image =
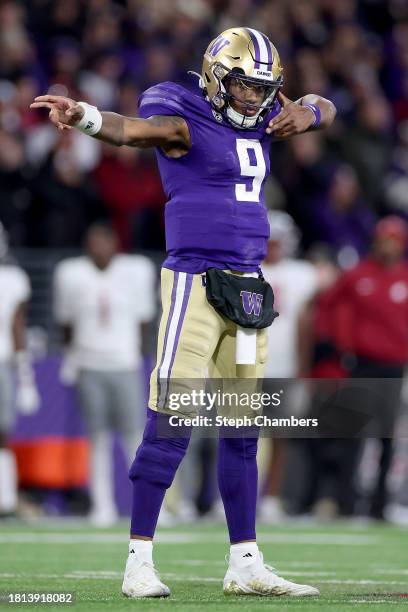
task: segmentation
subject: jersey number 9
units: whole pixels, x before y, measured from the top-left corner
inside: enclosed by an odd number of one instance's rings
[[[266,172],[266,166],[264,157],[262,147],[259,141],[254,139],[236,139],[236,147],[239,160],[242,177],[248,177],[252,178],[252,185],[241,183],[236,184],[235,189],[236,200],[246,202],[259,202],[260,192],[261,188]]]

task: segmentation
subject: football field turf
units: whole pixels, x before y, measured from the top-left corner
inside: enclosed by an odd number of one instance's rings
[[[42,526],[16,523],[0,523],[0,592],[75,592],[74,605],[0,605],[0,609],[32,609],[93,611],[114,610],[122,611],[134,609],[176,612],[204,611],[215,612],[223,611],[300,610],[304,612],[364,610],[373,605],[378,612],[408,605],[408,530],[386,526],[339,523],[330,525],[285,524],[279,527],[262,527],[257,531],[266,562],[275,566],[282,575],[290,579],[315,585],[321,590],[321,597],[301,599],[223,596],[222,581],[226,567],[224,558],[228,548],[225,528],[221,525],[183,526],[159,530],[154,555],[162,577],[172,590],[171,598],[158,600],[127,600],[120,593],[123,567],[127,550],[127,522],[115,529],[95,530],[83,524],[50,522]]]

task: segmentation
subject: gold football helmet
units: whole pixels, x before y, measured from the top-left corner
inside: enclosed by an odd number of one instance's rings
[[[230,122],[241,128],[252,128],[261,120],[272,106],[277,93],[283,82],[282,69],[278,52],[267,36],[256,30],[242,27],[227,29],[210,43],[204,55],[201,77],[201,84],[214,110],[226,115]],[[237,78],[246,86],[264,86],[264,99],[257,113],[252,117],[240,114],[229,105],[232,97],[228,92],[228,82],[229,78]]]

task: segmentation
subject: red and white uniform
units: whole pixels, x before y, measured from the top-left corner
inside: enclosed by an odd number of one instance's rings
[[[342,275],[331,292],[332,320],[331,324],[334,343],[342,352],[351,352],[363,357],[387,363],[404,364],[408,358],[408,264],[403,261],[391,267],[385,267],[375,260],[368,257],[350,271]]]
[[[79,368],[102,371],[135,370],[141,364],[141,352],[140,323],[151,320],[155,313],[155,270],[150,260],[143,256],[116,255],[106,270],[99,270],[88,257],[79,257],[66,260],[57,265],[55,280],[55,312],[57,321],[63,325],[73,325],[73,346]]]
[[[1,294],[0,305],[0,363],[11,362],[14,354],[14,345],[12,327],[16,311],[21,304],[29,300],[31,292],[29,279],[26,273],[19,267],[12,265],[0,265],[0,290]]]

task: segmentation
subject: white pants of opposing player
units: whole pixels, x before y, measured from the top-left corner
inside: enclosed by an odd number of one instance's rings
[[[7,514],[12,513],[16,510],[17,504],[17,469],[14,454],[7,448],[0,448],[0,514]],[[12,430],[15,419],[15,414],[12,399],[12,377],[10,367],[8,363],[0,363],[0,434],[5,437]]]
[[[100,371],[82,370],[79,375],[78,388],[82,410],[90,440],[90,473],[91,519],[96,525],[105,526],[114,523],[117,519],[117,512],[114,495],[113,452],[113,434],[117,433],[120,437],[127,463],[130,467],[136,449],[140,442],[145,403],[144,393],[141,376],[133,372]]]

